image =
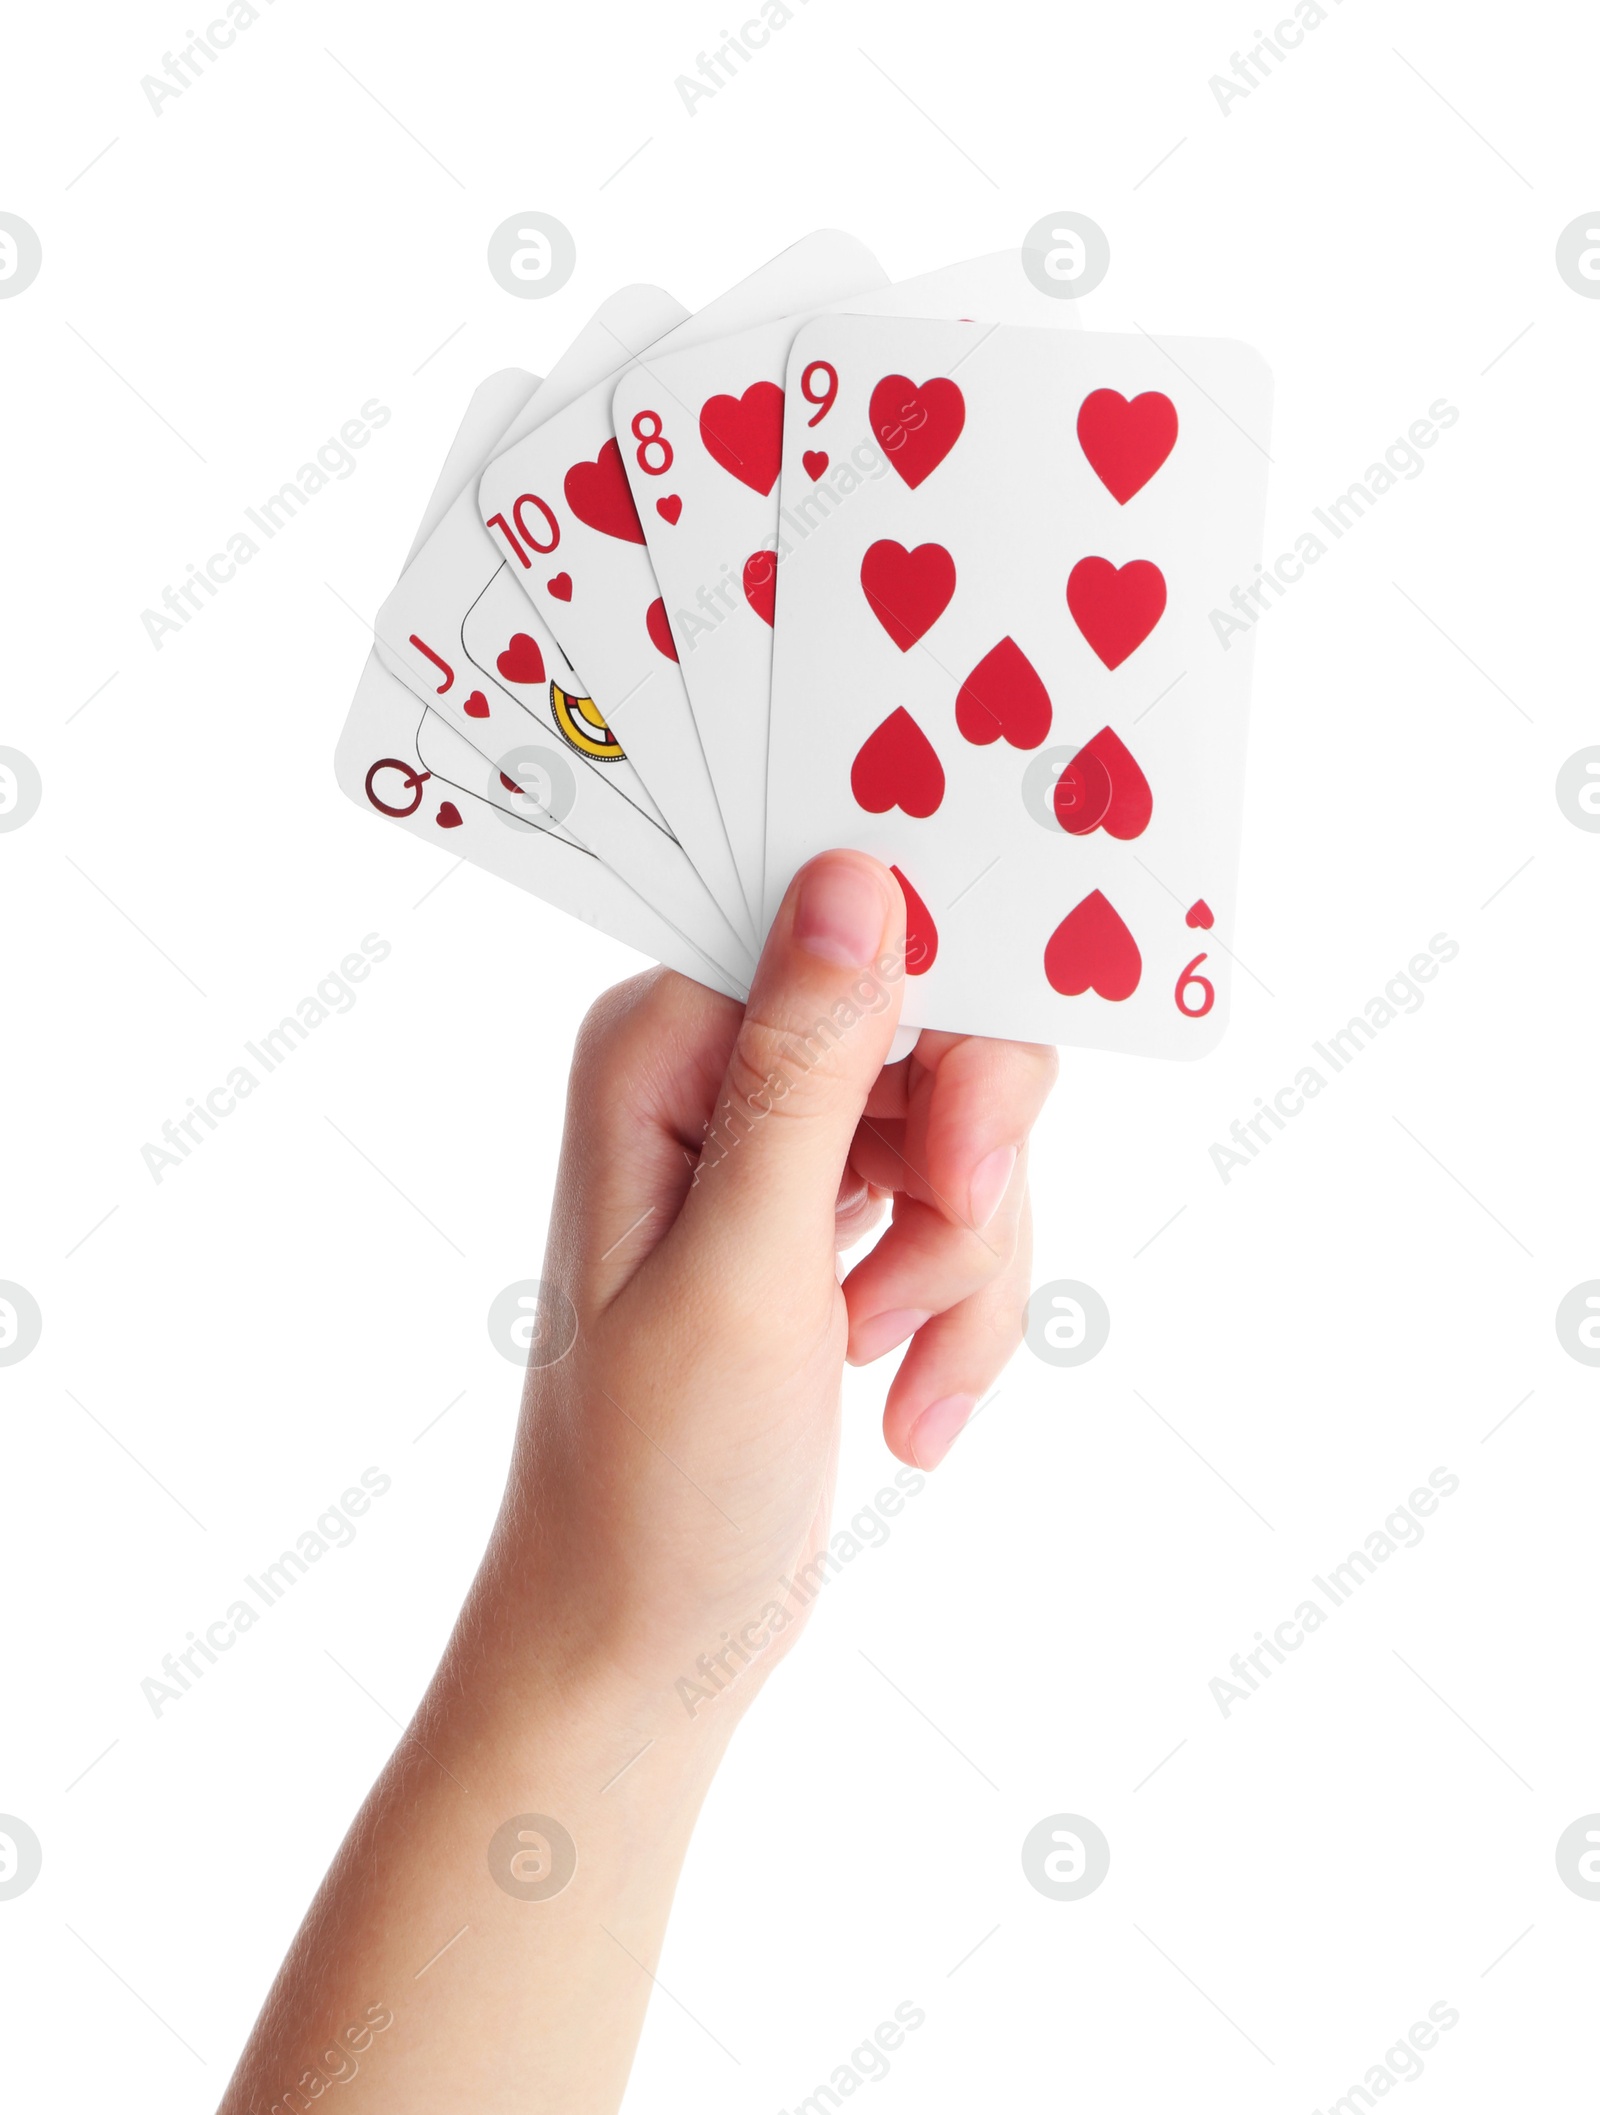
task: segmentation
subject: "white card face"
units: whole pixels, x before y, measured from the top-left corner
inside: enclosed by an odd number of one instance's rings
[[[542,379],[527,371],[510,367],[486,377],[476,388],[454,438],[404,563],[408,567],[470,481],[472,466],[527,409]]]
[[[507,547],[498,534],[486,534],[470,492],[464,492],[429,536],[378,613],[377,651],[385,664],[499,771],[516,781],[519,766],[527,767],[521,790],[536,801],[554,800],[550,814],[648,899],[708,956],[746,979],[753,965],[750,951],[670,835],[547,626],[509,584]],[[604,304],[518,415],[508,437],[522,436],[614,374],[638,346],[685,313],[658,288],[627,287]],[[463,630],[469,619],[502,635],[487,666],[472,666]],[[509,596],[521,619],[515,628],[501,622]],[[501,659],[518,671],[514,684],[500,679]]]
[[[469,744],[420,708],[410,690],[388,673],[374,651],[368,658],[336,751],[336,775],[343,790],[359,805],[530,892],[661,962],[736,999],[745,997],[745,986],[711,961],[597,859],[573,845],[559,828],[501,811],[471,789],[483,765]],[[458,431],[412,547],[414,555],[477,472],[506,419],[537,385],[532,375],[496,375],[478,387]],[[425,766],[418,752],[418,729],[430,722],[430,760]]]
[[[527,716],[601,769],[599,777],[664,831],[667,827],[637,772],[582,690],[581,681],[557,646],[551,662],[540,649],[538,637],[547,635],[540,619],[538,636],[530,629],[528,605],[506,566],[500,567],[468,609],[460,624],[460,637],[469,659],[487,680],[486,695],[469,714],[457,699],[454,713],[444,699],[436,707],[453,725],[460,714],[460,731],[488,754],[498,754],[501,738],[524,732]],[[521,718],[509,715],[513,704]]]
[[[552,831],[529,823],[470,791],[483,766],[471,745],[418,703],[408,688],[389,673],[373,651],[368,657],[336,751],[335,766],[339,785],[356,804],[435,844],[441,851],[480,866],[631,947],[728,996],[743,1001],[747,988],[713,963],[599,860]],[[418,754],[418,723],[429,723],[429,764]]]
[[[664,427],[676,452],[668,476],[653,475],[638,452],[625,448],[622,457],[746,900],[758,911],[764,897],[765,819],[776,547],[779,539],[779,471],[785,413],[783,386],[789,350],[805,316],[797,314],[674,352],[656,348],[618,381],[611,410],[616,433],[629,434],[641,414]],[[850,313],[1077,326],[1076,304],[1051,300],[1032,285],[1015,250],[975,259],[893,285],[853,288],[828,306]],[[823,489],[792,502],[791,536],[799,539],[825,506],[888,472],[887,459],[865,427],[851,444],[803,450],[803,467]],[[829,413],[827,373],[805,370],[791,410],[812,429]],[[661,514],[654,500],[664,485],[682,502],[675,513]]]
[[[528,603],[504,566],[490,580],[462,618],[460,638],[470,660],[486,681],[464,702],[459,689],[434,707],[488,758],[498,761],[509,746],[528,738],[528,720],[591,763],[596,782],[612,789],[664,834],[667,826],[613,733],[605,727],[558,648],[548,661],[529,625]]]
[[[701,876],[753,947],[756,929],[675,655],[675,648],[611,419],[612,384],[594,390],[491,462],[479,486],[482,519],[521,544],[519,584],[585,673],[596,708],[616,734]],[[647,372],[656,356],[881,282],[881,271],[852,238],[826,231],[805,239],[652,347],[642,362]],[[652,484],[647,505],[663,523],[674,519],[674,439],[683,411],[668,405],[675,418],[637,418],[621,437]]]
[[[825,361],[838,386],[824,420],[788,422],[782,482],[785,522],[816,487],[803,455],[871,434],[889,465],[779,549],[768,805],[767,907],[773,910],[798,865],[828,844],[859,845],[899,870],[911,918],[903,1018],[922,1027],[1172,1057],[1198,1056],[1216,1043],[1228,1008],[1251,646],[1231,597],[1257,579],[1269,438],[1270,378],[1256,353],[1235,343],[841,316],[807,323],[790,352],[788,399],[802,403],[801,378]]]
[[[395,671],[488,757],[498,758],[527,731],[510,708],[511,700],[564,741],[570,724],[583,732],[586,715],[557,703],[548,685],[531,674],[553,644],[541,623],[536,637],[528,631],[525,601],[502,569],[478,592],[459,628],[468,657],[492,683],[482,688],[444,683],[444,670],[421,658],[411,638],[386,656]],[[669,295],[650,285],[635,283],[608,297],[541,385],[521,370],[506,370],[480,383],[467,416],[479,434],[497,406],[501,414],[488,442],[474,456],[472,471],[481,471],[483,458],[518,439],[626,361],[629,349],[649,342],[687,313]],[[440,554],[429,556],[439,573],[430,588],[424,571],[408,591],[404,579],[391,599],[390,639],[398,641],[399,620],[406,612],[397,598],[410,592],[417,614],[425,613],[425,592],[449,601],[473,578],[481,548],[479,539],[451,531]],[[663,821],[614,739],[576,741],[580,753],[607,766],[603,777],[657,823]],[[454,461],[454,449],[406,564],[407,571],[472,479],[471,474],[445,489]],[[548,658],[571,679],[563,688],[582,703],[582,683],[556,647]]]
[[[556,681],[542,685],[541,700],[550,697],[571,738],[558,739],[541,719],[523,710],[486,678],[487,687],[501,702],[501,747],[486,753],[483,736],[471,742],[442,714],[427,708],[415,728],[418,756],[430,771],[504,812],[544,829],[600,858],[614,871],[657,876],[647,896],[664,917],[687,879],[695,886],[687,892],[694,907],[704,908],[703,886],[662,824],[606,784],[600,773],[576,767],[572,750],[586,743],[611,742],[609,730],[592,728],[582,713],[588,702],[565,693]],[[719,921],[719,941],[713,952],[695,936],[697,952],[716,964],[733,985],[748,985],[747,957],[731,929]]]

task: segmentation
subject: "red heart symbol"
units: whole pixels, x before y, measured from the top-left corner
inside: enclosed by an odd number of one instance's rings
[[[754,553],[746,560],[742,575],[743,592],[750,607],[770,627],[774,624],[776,573],[776,560],[773,552],[764,549]]]
[[[1111,804],[1113,788],[1110,772],[1090,744],[1078,751],[1062,772],[1053,791],[1053,809],[1061,828],[1069,834],[1088,836],[1104,819]]]
[[[925,819],[938,809],[945,793],[945,777],[938,756],[924,733],[906,709],[898,707],[875,729],[858,752],[851,769],[851,789],[860,808],[877,815],[897,806],[914,819]]]
[[[898,866],[892,865],[891,870],[900,886],[905,901],[906,915],[906,934],[904,964],[908,975],[924,975],[933,965],[937,957],[939,940],[936,924],[926,905]]]
[[[436,821],[439,827],[446,829],[452,829],[461,825],[463,820],[460,812],[454,803],[447,800],[442,803],[436,814]]]
[[[753,383],[740,398],[723,393],[709,398],[702,407],[699,424],[702,443],[715,461],[741,482],[762,495],[770,494],[777,480],[781,464],[784,398],[781,386],[769,381]]]
[[[563,571],[547,580],[547,591],[551,596],[564,602],[570,601],[572,594],[572,580],[570,574]]]
[[[1169,457],[1178,435],[1178,417],[1170,398],[1159,392],[1145,392],[1130,401],[1111,388],[1094,390],[1082,403],[1077,422],[1077,436],[1091,467],[1120,504],[1124,504],[1149,481]]]
[[[975,745],[988,746],[1001,737],[1018,749],[1034,749],[1044,740],[1052,722],[1052,706],[1048,692],[1033,665],[1009,635],[980,660],[963,683],[954,708],[960,734]]]
[[[651,641],[663,655],[674,662],[678,660],[677,648],[672,636],[663,599],[658,596],[646,612],[646,624]]]
[[[921,544],[910,551],[896,541],[885,539],[870,545],[859,569],[862,588],[877,618],[901,652],[905,652],[930,629],[951,601],[956,585],[956,568],[948,551],[936,543]]]
[[[1197,900],[1189,909],[1185,916],[1185,922],[1188,927],[1209,930],[1214,926],[1214,915],[1204,898]]]
[[[576,463],[567,470],[562,487],[568,505],[578,519],[599,532],[621,540],[642,544],[646,541],[626,479],[617,439],[606,441],[596,460]]]
[[[816,482],[828,468],[830,458],[827,452],[809,450],[804,452],[802,459],[803,466],[809,478]]]
[[[1130,931],[1104,894],[1097,889],[1085,897],[1058,926],[1047,944],[1044,956],[1045,973],[1052,988],[1064,996],[1079,996],[1092,989],[1109,1001],[1126,1000],[1138,987],[1142,969],[1141,955]]]
[[[464,703],[463,710],[466,715],[478,719],[487,719],[490,715],[490,705],[485,695],[479,689],[474,689]]]
[[[523,684],[536,684],[545,681],[545,667],[538,644],[529,634],[518,632],[513,635],[506,648],[498,655],[496,664],[498,672],[508,681]]]
[[[961,389],[947,378],[934,378],[919,386],[905,376],[896,374],[883,377],[874,387],[869,403],[869,424],[892,465],[908,487],[915,490],[945,458],[964,429],[965,407]]]
[[[1086,757],[1093,757],[1108,772],[1112,797],[1099,822],[1108,835],[1124,842],[1139,837],[1150,822],[1153,805],[1152,790],[1141,768],[1123,742],[1109,727],[1101,728],[1074,760],[1074,767],[1083,763]]]
[[[683,505],[682,497],[676,495],[670,495],[656,501],[656,511],[670,525],[676,525],[682,513]]]
[[[1157,565],[1136,559],[1119,569],[1100,556],[1081,559],[1072,569],[1067,586],[1067,603],[1082,635],[1107,668],[1114,669],[1127,659],[1152,631],[1166,607],[1166,583]]]

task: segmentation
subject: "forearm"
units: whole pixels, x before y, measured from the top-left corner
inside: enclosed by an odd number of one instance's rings
[[[386,2115],[443,2107],[603,2112],[618,2105],[631,2062],[679,1869],[698,1810],[734,1720],[716,1712],[691,1726],[666,1683],[654,1690],[593,1662],[580,1668],[532,1643],[524,1583],[492,1557],[477,1581],[429,1694],[350,1830],[290,1951],[224,2100],[219,2115],[303,2115],[323,2080],[346,2079],[340,2108],[382,2107]],[[577,1863],[564,1883],[569,1838]]]

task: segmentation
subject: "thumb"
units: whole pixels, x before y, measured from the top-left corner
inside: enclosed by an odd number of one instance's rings
[[[835,1201],[854,1133],[897,1026],[904,970],[904,901],[892,872],[864,853],[834,850],[812,859],[793,879],[768,936],[679,1223],[703,1262],[714,1266],[718,1252],[735,1280],[770,1276],[821,1256],[832,1276]]]

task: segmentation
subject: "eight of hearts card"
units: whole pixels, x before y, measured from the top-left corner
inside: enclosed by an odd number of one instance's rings
[[[828,446],[806,447],[801,459],[811,488],[780,513],[779,476],[786,414],[814,429],[829,418],[831,372],[825,362],[800,374],[803,401],[786,407],[783,386],[789,349],[806,316],[795,315],[675,351],[652,350],[648,360],[622,375],[611,403],[615,433],[650,437],[621,454],[746,900],[758,913],[764,896],[765,824],[775,553],[805,539],[811,521],[846,500],[863,479],[888,475],[886,460],[869,434],[843,438],[833,425]],[[828,309],[835,313],[964,318],[1075,328],[1075,304],[1052,301],[1032,286],[1016,250],[980,257],[890,286],[854,286]]]
[[[893,474],[861,485],[777,565],[767,824],[766,911],[769,919],[798,865],[830,844],[858,845],[896,868],[910,909],[904,1020],[922,1027],[1166,1057],[1197,1057],[1217,1042],[1228,1010],[1252,641],[1222,614],[1258,573],[1269,440],[1271,380],[1257,354],[1239,343],[843,316],[807,323],[790,349],[787,397],[801,403],[803,377],[837,376],[829,415],[839,436],[873,435]],[[804,453],[829,446],[830,432],[794,418],[784,430],[783,500],[811,488]]]

